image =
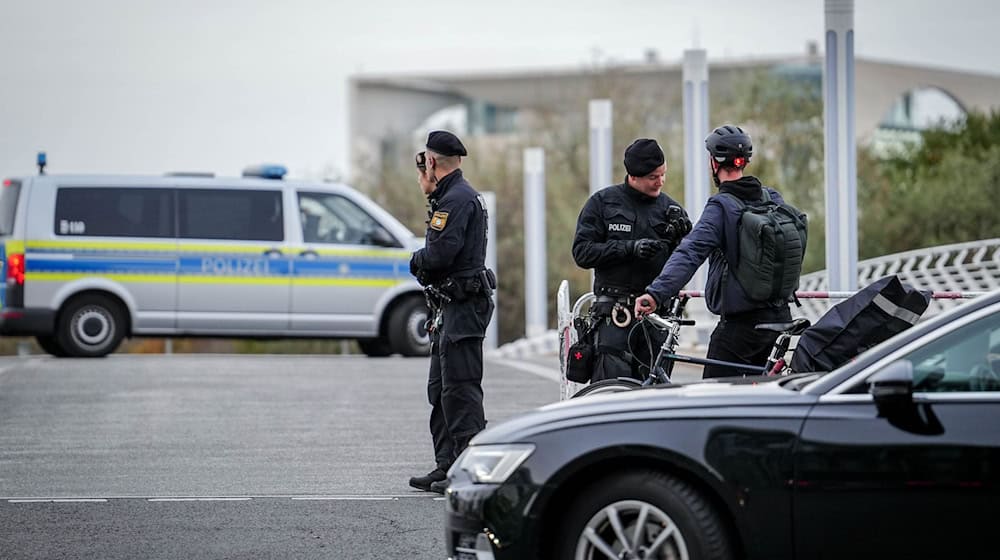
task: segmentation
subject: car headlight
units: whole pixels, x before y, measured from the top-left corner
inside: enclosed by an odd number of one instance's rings
[[[467,472],[470,476],[474,483],[491,483],[496,484],[503,483],[531,454],[536,447],[532,444],[502,444],[498,445],[478,445],[468,447],[456,463],[456,467]]]

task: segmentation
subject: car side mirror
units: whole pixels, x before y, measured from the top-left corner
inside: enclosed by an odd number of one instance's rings
[[[387,232],[383,227],[375,227],[366,233],[366,237],[372,244],[381,247],[401,247],[400,243]]]
[[[890,364],[869,379],[869,392],[872,396],[881,417],[890,417],[911,406],[913,402],[913,364],[907,360],[900,360]]]

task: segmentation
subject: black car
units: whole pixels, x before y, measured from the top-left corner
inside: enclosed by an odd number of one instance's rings
[[[880,558],[1000,558],[994,531],[1000,532],[1000,292],[993,292],[921,324],[868,351],[849,364],[829,373],[700,383],[581,398],[544,407],[487,430],[477,436],[449,474],[446,538],[449,558],[457,560],[514,559],[585,559]]]

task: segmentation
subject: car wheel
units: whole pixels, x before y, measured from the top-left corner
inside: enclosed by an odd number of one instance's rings
[[[392,355],[392,349],[388,341],[383,338],[375,338],[371,339],[358,339],[358,343],[363,353],[369,357],[386,357]]]
[[[558,558],[562,560],[580,560],[596,558],[731,560],[734,556],[727,532],[711,505],[692,487],[679,479],[654,471],[636,471],[605,479],[589,488],[565,511],[571,512],[561,527],[559,538],[560,545]]]
[[[615,393],[627,391],[635,389],[641,386],[641,382],[637,380],[622,378],[624,379],[607,379],[591,383],[570,397],[575,398],[591,395]]]
[[[36,341],[43,351],[55,357],[66,357],[67,355],[64,349],[59,344],[55,336],[36,336]]]
[[[119,345],[124,336],[124,313],[120,305],[110,298],[100,295],[85,295],[71,301],[60,313],[57,328],[56,341],[69,357],[102,357],[114,351]]]
[[[405,356],[428,356],[430,351],[430,337],[425,326],[430,313],[423,299],[412,297],[405,300],[392,311],[388,325],[388,336],[392,343],[395,351]]]

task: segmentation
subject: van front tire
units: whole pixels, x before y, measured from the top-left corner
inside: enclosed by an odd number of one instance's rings
[[[389,339],[393,342],[394,350],[404,356],[428,356],[430,352],[430,337],[424,325],[429,317],[429,311],[423,298],[417,297],[409,297],[393,309],[388,324]]]
[[[55,357],[66,357],[67,355],[64,349],[59,344],[55,336],[36,336],[36,341],[41,349],[47,353]]]
[[[106,296],[95,294],[87,294],[71,300],[60,313],[57,328],[56,341],[68,357],[102,357],[116,350],[125,334],[124,312],[120,304]]]
[[[388,341],[382,338],[375,338],[371,339],[359,339],[357,341],[362,352],[369,357],[386,357],[392,355],[392,349]]]

